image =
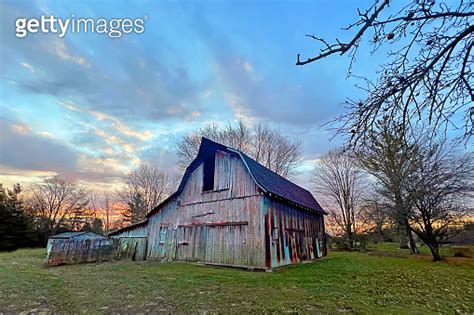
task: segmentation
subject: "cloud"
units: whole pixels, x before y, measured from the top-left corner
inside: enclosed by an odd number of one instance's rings
[[[237,119],[241,119],[247,122],[253,122],[255,119],[251,112],[248,108],[244,103],[244,100],[238,95],[232,92],[225,92],[224,94],[224,98],[230,107],[233,111],[235,116]]]
[[[115,186],[119,185],[123,177],[133,168],[139,165],[141,161],[137,154],[140,151],[133,142],[125,142],[123,138],[98,132],[89,138],[82,134],[84,143],[76,149],[54,137],[51,133],[43,131],[36,131],[30,126],[22,122],[8,120],[0,117],[0,165],[1,173],[0,180],[5,181],[9,184],[16,182],[26,182],[37,181],[49,176],[58,175],[71,179],[77,179],[89,183],[111,183]],[[111,146],[103,145],[108,142]]]
[[[17,134],[21,134],[25,135],[31,132],[31,128],[29,125],[21,123],[15,123],[10,125],[10,130],[15,133]]]
[[[122,160],[113,158],[105,157],[99,158],[88,156],[90,155],[81,154],[78,158],[77,169],[76,167],[75,173],[78,178],[84,178],[91,182],[106,182],[115,180],[123,178],[130,170],[128,166],[124,164]]]
[[[25,62],[23,62],[22,61],[21,66],[25,68],[29,71],[33,73],[37,72],[36,71],[36,68],[29,64]]]
[[[64,41],[60,39],[55,39],[51,45],[50,43],[51,50],[55,55],[64,60],[72,62],[85,67],[86,68],[91,68],[91,64],[84,58],[78,55],[72,55],[69,51],[69,50],[66,46]]]
[[[150,139],[152,135],[151,132],[147,131],[140,132],[133,129],[121,122],[118,118],[96,111],[87,111],[95,117],[100,121],[110,121],[114,129],[126,136],[132,137],[144,141]]]
[[[248,73],[252,73],[253,71],[253,67],[250,63],[246,61],[246,62],[243,63],[243,66],[246,72],[247,71]]]
[[[76,153],[67,146],[56,141],[50,138],[33,133],[31,127],[23,123],[13,122],[0,118],[0,146],[1,150],[0,159],[0,164],[7,167],[31,171],[43,171],[61,173],[68,173],[75,168],[76,162]]]
[[[23,184],[27,183],[40,182],[45,179],[56,175],[56,172],[48,171],[40,171],[19,169],[0,164],[0,183],[4,184],[4,186],[11,186],[14,184],[19,183]]]
[[[250,120],[264,120],[285,125],[291,128],[303,126],[307,127],[325,123],[344,110],[340,105],[345,99],[345,94],[341,95],[341,90],[354,95],[352,83],[347,81],[335,69],[339,70],[341,66],[335,67],[328,63],[321,63],[314,67],[296,67],[290,57],[280,51],[288,52],[290,48],[278,46],[279,51],[269,51],[269,49],[276,48],[275,43],[267,43],[253,42],[250,48],[238,40],[227,31],[216,24],[214,17],[199,13],[195,17],[194,25],[198,25],[199,40],[205,45],[209,52],[215,86],[221,91],[224,101],[233,112],[235,117]]]
[[[198,111],[194,111],[190,112],[186,117],[186,120],[189,121],[190,121],[196,118],[201,116],[201,113]]]
[[[150,139],[152,136],[151,132],[147,131],[138,131],[130,127],[117,118],[111,115],[105,114],[105,113],[80,107],[72,102],[71,101],[65,102],[58,101],[57,103],[73,112],[78,113],[84,113],[88,114],[93,117],[100,122],[107,122],[111,124],[111,128],[125,136],[131,137],[143,141]]]
[[[0,51],[2,62],[0,73],[3,79],[16,83],[9,88],[19,94],[25,94],[62,99],[74,99],[77,103],[86,104],[88,109],[112,123],[124,133],[137,138],[149,138],[150,134],[133,134],[133,130],[126,129],[130,122],[144,121],[193,120],[198,119],[197,113],[216,112],[206,107],[206,98],[202,95],[202,91],[209,88],[210,80],[200,75],[196,76],[189,68],[189,61],[179,57],[166,41],[154,47],[143,43],[156,41],[154,34],[148,31],[141,35],[139,43],[131,37],[125,36],[119,40],[110,40],[98,34],[87,34],[87,40],[75,33],[61,39],[52,34],[33,34],[21,40],[15,37],[15,16],[37,16],[45,11],[54,11],[54,7],[46,8],[39,2],[27,5],[20,2],[1,2],[0,7],[0,18],[1,22],[0,35],[5,48]],[[17,70],[20,67],[36,74],[34,78],[26,76]]]

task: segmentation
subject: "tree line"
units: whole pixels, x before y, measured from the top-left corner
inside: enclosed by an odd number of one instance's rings
[[[371,132],[364,146],[354,150],[334,150],[322,156],[314,171],[315,192],[326,204],[331,217],[344,241],[344,248],[357,249],[357,234],[374,231],[381,237],[384,231],[395,227],[400,248],[409,248],[412,254],[419,253],[414,236],[428,247],[435,261],[441,260],[439,249],[440,245],[447,240],[450,229],[460,222],[472,210],[474,193],[474,163],[473,154],[460,152],[451,144],[443,140],[435,141],[421,130],[405,133],[406,129],[386,118],[377,122],[376,129]]]

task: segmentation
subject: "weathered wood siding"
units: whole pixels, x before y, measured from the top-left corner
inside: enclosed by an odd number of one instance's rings
[[[231,155],[217,150],[215,162],[215,174],[214,176],[215,190],[203,192],[203,164],[196,168],[188,180],[180,197],[181,203],[187,205],[195,203],[199,203],[234,198],[238,198],[258,195],[257,187],[240,158]]]
[[[262,230],[262,239],[264,243],[263,247],[265,259],[265,265],[268,269],[280,266],[318,258],[326,254],[325,233],[323,216],[319,214],[293,207],[266,196],[262,198],[262,210],[261,217],[264,227]]]
[[[181,194],[169,202],[155,214],[150,217],[148,223],[148,258],[162,260],[176,260],[197,261],[238,266],[251,266],[264,268],[265,263],[262,251],[262,243],[260,221],[262,196],[258,193],[256,185],[240,159],[230,154],[218,151],[216,155],[215,164],[214,191],[202,191],[203,177],[203,164],[197,167],[190,176],[183,189]]]
[[[117,254],[117,259],[134,260],[146,260],[147,237],[120,237],[119,242]]]
[[[119,233],[113,235],[110,237],[119,240],[118,247],[116,255],[117,259],[134,260],[146,260],[147,242],[147,237],[148,231],[147,224],[145,223],[133,227],[129,229]]]

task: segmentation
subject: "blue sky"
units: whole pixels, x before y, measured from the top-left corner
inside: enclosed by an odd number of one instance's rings
[[[358,99],[362,96],[353,79],[345,79],[349,59],[333,57],[301,68],[294,65],[298,53],[308,57],[318,52],[316,43],[303,36],[309,32],[329,39],[350,37],[340,29],[355,19],[357,6],[366,8],[368,1],[271,1],[209,1],[205,2],[119,1],[1,1],[0,5],[0,33],[1,39],[0,62],[0,181],[9,185],[16,181],[31,182],[55,174],[77,179],[99,188],[113,188],[119,185],[122,176],[141,163],[153,163],[172,171],[176,161],[175,146],[184,134],[210,123],[223,124],[240,118],[249,122],[268,121],[287,135],[303,140],[304,161],[295,180],[308,188],[308,171],[317,156],[340,144],[338,140],[330,141],[332,133],[319,126],[343,111],[341,104],[347,97]],[[102,34],[67,34],[63,39],[51,34],[31,34],[22,39],[15,37],[15,20],[19,17],[38,17],[43,14],[66,18],[70,16],[100,18],[146,18],[144,34],[127,34],[118,39],[112,39]],[[367,47],[362,47],[354,72],[360,75],[373,76],[384,55],[371,56]]]

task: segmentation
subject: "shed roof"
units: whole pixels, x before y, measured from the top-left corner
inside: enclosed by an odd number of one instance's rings
[[[145,220],[135,223],[120,229],[112,232],[108,233],[108,236],[111,236],[116,235],[120,233],[128,231],[140,226],[148,224],[147,223],[148,219],[145,219]]]
[[[203,137],[201,143],[197,157],[191,163],[187,168],[179,186],[177,191],[170,196],[159,205],[147,214],[148,217],[155,213],[169,201],[175,197],[182,191],[187,180],[191,174],[209,155],[214,154],[218,150],[224,151],[240,157],[256,184],[266,193],[273,197],[278,197],[307,209],[323,214],[327,214],[309,191],[296,184],[267,168],[240,151],[223,145]]]
[[[104,236],[97,233],[92,232],[88,231],[83,231],[79,232],[66,232],[54,235],[49,237],[49,238],[58,239],[64,239],[82,237],[87,237],[85,236],[92,238],[105,238]]]

